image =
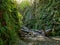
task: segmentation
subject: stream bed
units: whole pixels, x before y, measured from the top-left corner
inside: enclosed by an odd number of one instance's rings
[[[60,45],[60,40],[57,40],[45,37],[41,37],[37,38],[36,39],[34,38],[30,39],[26,38],[25,40],[22,41],[26,44],[19,44],[22,45]],[[59,37],[58,39],[60,39]],[[55,37],[54,36],[54,38],[55,38]],[[34,41],[34,39],[35,39],[35,40]]]

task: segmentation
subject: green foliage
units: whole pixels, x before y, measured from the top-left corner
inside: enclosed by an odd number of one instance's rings
[[[0,20],[0,45],[18,45],[16,44],[17,40],[18,39],[19,39],[16,31],[18,31],[19,30],[21,25],[23,24],[21,24],[22,22],[22,15],[20,15],[19,11],[18,11],[16,3],[11,1],[12,0],[1,0],[0,5],[0,9],[1,9],[3,14],[0,14],[0,16],[3,16],[1,17],[0,18],[3,20]],[[1,13],[1,12],[0,11],[0,13]]]
[[[23,21],[25,26],[26,26],[31,29],[38,29],[41,30],[39,29],[47,30],[45,29],[50,29],[54,30],[53,33],[55,35],[59,35],[60,33],[59,34],[60,30],[59,32],[60,28],[60,11],[58,10],[60,10],[59,6],[60,8],[60,1],[58,0],[34,0],[33,5],[31,7],[27,7],[24,11],[25,12],[20,12],[22,13],[24,17]]]
[[[29,1],[22,1],[19,6],[20,9],[23,10],[27,7],[31,5]]]

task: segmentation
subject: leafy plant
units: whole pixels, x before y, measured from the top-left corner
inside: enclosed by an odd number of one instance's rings
[[[60,21],[59,20],[60,20],[60,11],[59,10],[60,9],[59,6],[60,5],[60,1],[59,0],[34,0],[32,6],[29,7],[27,6],[27,8],[26,7],[23,13],[21,12],[23,14],[24,18],[23,18],[24,25],[27,26],[28,28],[30,28],[30,29],[37,29],[40,30],[43,29],[43,30],[52,29],[53,30],[53,32],[52,31],[53,35],[57,35],[57,32],[56,31],[59,31],[60,27],[59,25],[60,25],[60,23],[59,23]],[[58,33],[60,34],[59,32]],[[53,32],[54,32],[54,33]]]
[[[0,45],[18,45],[16,44],[17,42],[17,41],[19,38],[16,31],[18,31],[19,30],[21,25],[22,25],[22,16],[19,12],[17,8],[17,4],[14,2],[10,0],[1,0],[0,5],[0,9],[1,9],[0,13],[3,13],[1,14],[0,14],[1,18],[0,16]]]

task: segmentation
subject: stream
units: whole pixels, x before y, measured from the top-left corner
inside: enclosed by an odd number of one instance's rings
[[[18,45],[60,45],[60,36],[54,37],[48,37],[43,34],[45,33],[41,33],[44,31],[30,31],[28,28],[24,27],[23,29],[18,32],[22,35],[19,36],[22,37],[21,40],[21,42],[20,40]],[[51,29],[47,30],[47,32],[51,31],[49,30]]]

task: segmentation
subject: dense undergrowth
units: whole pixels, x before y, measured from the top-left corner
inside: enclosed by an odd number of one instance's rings
[[[26,7],[24,7],[24,10],[20,9],[22,11],[20,11],[22,14],[24,18],[23,19],[23,24],[29,28],[35,30],[45,30],[52,29],[52,34],[51,35],[55,36],[60,35],[60,1],[58,0],[34,0],[32,4],[33,5],[30,5]],[[23,3],[23,5],[24,5],[24,4]]]
[[[31,29],[35,30],[39,30],[44,29],[42,30],[52,29],[52,34],[50,35],[55,36],[60,36],[60,0],[34,0],[33,3],[24,2],[22,3],[21,1],[20,5],[16,5],[18,4],[13,0],[0,0],[0,45],[17,45],[18,39],[19,41],[18,31],[18,29],[19,31],[21,26],[25,26]]]
[[[17,8],[17,4],[14,2],[12,1],[14,0],[1,0],[0,3],[0,45],[15,45],[19,37],[18,38],[17,31],[19,30],[22,23],[22,16],[19,12]]]

